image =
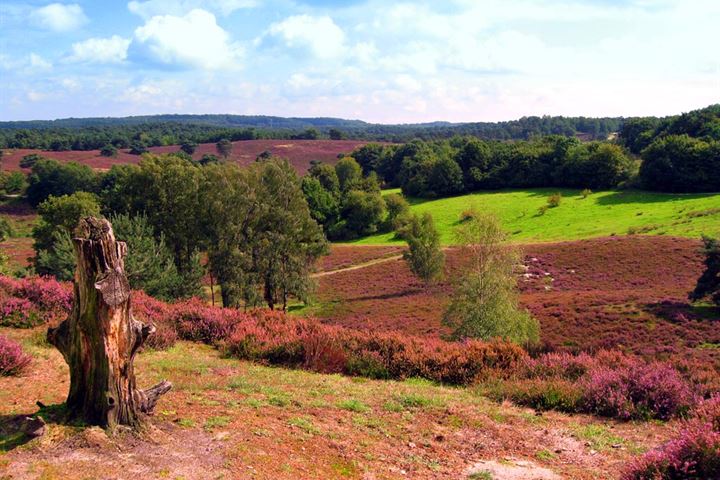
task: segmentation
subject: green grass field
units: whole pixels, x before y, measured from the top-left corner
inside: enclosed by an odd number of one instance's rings
[[[665,194],[633,190],[597,192],[583,199],[579,190],[557,189],[529,189],[485,192],[435,200],[410,199],[413,213],[430,212],[434,218],[444,244],[453,244],[453,229],[458,225],[460,213],[472,206],[479,210],[492,212],[500,217],[514,241],[531,242],[560,241],[614,235],[625,235],[633,230],[639,234],[667,235],[689,237],[698,237],[702,234],[720,235],[720,194]],[[393,233],[368,236],[353,243],[359,244],[381,244],[396,243]],[[541,214],[538,209],[547,204],[549,194],[562,192],[562,200],[560,205]]]

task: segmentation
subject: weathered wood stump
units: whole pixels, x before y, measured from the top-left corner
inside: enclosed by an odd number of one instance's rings
[[[80,220],[73,241],[77,262],[74,283],[74,307],[69,317],[56,328],[49,328],[47,335],[48,341],[61,352],[70,369],[71,384],[66,406],[71,417],[80,419],[89,424],[110,428],[123,424],[136,429],[141,426],[145,414],[151,414],[160,396],[172,388],[171,382],[164,381],[147,390],[137,390],[133,366],[135,354],[156,328],[133,319],[130,300],[130,288],[124,269],[124,260],[127,250],[126,242],[116,242],[111,224],[107,220],[88,217]]]

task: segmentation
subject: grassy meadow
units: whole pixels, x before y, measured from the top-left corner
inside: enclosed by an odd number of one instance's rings
[[[689,237],[699,237],[702,233],[720,235],[720,194],[667,194],[633,190],[621,191],[604,191],[591,194],[584,199],[580,190],[564,189],[527,189],[484,192],[434,200],[410,199],[412,213],[431,212],[444,244],[453,244],[453,230],[459,223],[460,214],[471,207],[484,211],[491,211],[500,217],[514,241],[533,242],[562,241],[632,233]],[[365,237],[353,243],[379,245],[401,242],[394,239],[393,232]],[[547,204],[548,196],[559,191],[563,195],[559,206],[547,209],[543,214],[540,209]],[[399,190],[387,190],[386,193],[399,193]]]

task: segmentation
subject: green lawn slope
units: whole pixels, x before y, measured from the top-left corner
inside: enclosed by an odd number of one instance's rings
[[[633,190],[596,192],[583,199],[580,190],[558,189],[527,189],[484,192],[434,200],[410,199],[413,213],[430,212],[434,218],[444,244],[453,244],[453,229],[458,225],[460,214],[472,206],[481,211],[489,211],[499,216],[514,241],[533,242],[572,240],[612,235],[625,235],[631,232],[644,234],[698,237],[702,234],[720,235],[720,194],[667,194]],[[354,243],[371,245],[396,243],[393,233],[370,236],[360,239]],[[562,193],[562,201],[558,207],[549,209],[543,214],[539,211],[542,206],[547,205],[547,196],[558,191]]]

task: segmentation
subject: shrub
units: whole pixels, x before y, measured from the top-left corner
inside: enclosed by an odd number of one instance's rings
[[[27,354],[23,352],[22,348],[19,344],[4,336],[0,336],[0,376],[20,375],[29,365],[31,361],[31,357]]]
[[[562,195],[559,191],[558,193],[552,194],[548,196],[547,200],[547,204],[549,208],[554,208],[558,207],[561,203],[562,199]]]
[[[695,402],[694,396],[687,383],[673,367],[667,364],[657,362],[646,364],[639,360],[630,368],[622,367],[614,369],[602,366],[592,369],[582,381],[584,409],[591,413],[624,419],[644,419],[655,418],[665,420],[686,414]]]
[[[582,190],[581,195],[583,199],[584,199],[591,195],[592,194],[592,190],[586,188]]]
[[[459,220],[460,223],[464,223],[475,219],[477,215],[477,211],[474,209],[468,209],[463,211],[460,215]]]
[[[44,319],[39,315],[36,309],[29,300],[11,297],[2,300],[0,307],[0,325],[8,327],[19,328],[31,328],[43,323]]]
[[[576,412],[581,410],[582,391],[576,383],[561,379],[548,380],[536,378],[532,379],[512,380],[492,384],[480,389],[482,393],[497,401],[510,400],[518,404],[528,406],[540,410],[557,410],[567,412]]]
[[[622,478],[626,480],[687,479],[701,479],[720,478],[720,394],[700,403],[693,418],[686,422],[678,437],[658,448],[652,450],[630,464]]]
[[[154,333],[148,337],[143,347],[152,350],[165,350],[170,348],[175,345],[178,337],[176,330],[170,325],[164,322],[154,323],[156,329]]]

